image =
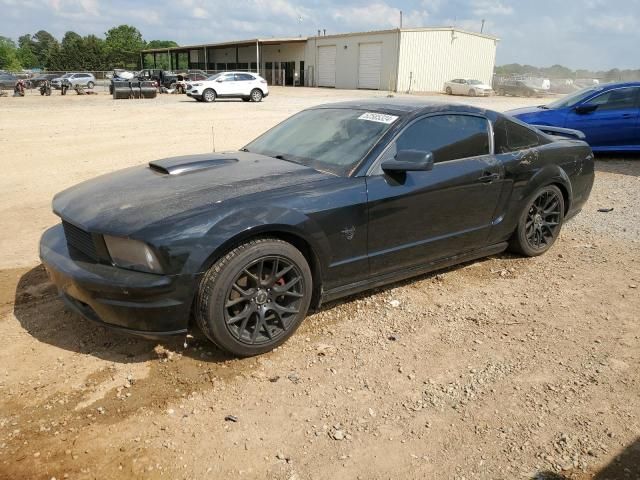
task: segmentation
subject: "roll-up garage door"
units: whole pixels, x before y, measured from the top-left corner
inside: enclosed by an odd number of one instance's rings
[[[359,45],[359,59],[358,82],[358,88],[367,89],[380,89],[380,81],[382,61],[382,43],[364,43]]]
[[[318,49],[318,86],[325,87],[335,87],[336,67],[336,46],[320,46]]]

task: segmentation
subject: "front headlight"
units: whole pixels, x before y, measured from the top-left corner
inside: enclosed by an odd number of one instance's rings
[[[111,258],[114,264],[119,267],[135,270],[153,273],[162,273],[162,269],[158,260],[151,248],[143,242],[136,240],[104,235],[104,240]]]

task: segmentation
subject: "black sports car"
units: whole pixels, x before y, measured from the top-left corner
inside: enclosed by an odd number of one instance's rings
[[[242,357],[263,353],[286,341],[310,310],[327,301],[450,265],[501,252],[509,247],[530,257],[547,251],[558,237],[563,222],[579,211],[589,196],[594,178],[593,154],[579,132],[546,127],[553,136],[498,113],[468,106],[381,99],[325,105],[305,110],[284,121],[237,152],[214,153],[163,159],[89,180],[56,195],[52,207],[63,222],[43,233],[39,255],[69,308],[105,325],[148,336],[187,333],[193,318],[207,336],[221,348]]]

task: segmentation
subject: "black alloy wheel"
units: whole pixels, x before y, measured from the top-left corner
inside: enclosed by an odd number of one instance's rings
[[[237,356],[245,357],[256,355],[270,351],[286,341],[295,331],[305,317],[311,301],[313,284],[311,270],[304,255],[291,244],[277,238],[258,238],[240,245],[218,259],[203,276],[197,293],[194,311],[197,323],[205,335],[220,348]]]
[[[554,243],[558,237],[563,223],[565,207],[563,194],[556,185],[549,185],[538,190],[530,199],[524,212],[521,216],[517,229],[511,241],[511,245],[513,249],[527,256],[535,256],[546,252]]]
[[[264,256],[244,268],[227,291],[224,315],[225,322],[231,334],[239,341],[254,345],[276,340],[280,336],[286,333],[301,308],[305,285],[300,269],[290,260],[281,256]]]

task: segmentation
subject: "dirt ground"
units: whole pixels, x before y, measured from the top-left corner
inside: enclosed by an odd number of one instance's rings
[[[262,104],[229,101],[201,105],[184,96],[166,95],[153,100],[112,101],[108,95],[0,98],[0,325],[5,343],[0,349],[0,479],[104,479],[127,478],[207,479],[212,478],[339,479],[640,479],[640,158],[599,158],[594,190],[583,212],[566,225],[559,241],[547,255],[528,260],[506,254],[467,264],[328,305],[307,319],[291,340],[272,353],[243,361],[225,357],[199,336],[159,343],[117,334],[90,323],[65,310],[38,261],[37,242],[42,231],[58,221],[50,211],[51,196],[66,187],[99,174],[161,157],[211,151],[213,130],[216,150],[236,149],[270,126],[307,106],[330,101],[384,95],[378,92],[275,88]],[[455,99],[502,110],[542,101],[509,98]]]

